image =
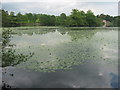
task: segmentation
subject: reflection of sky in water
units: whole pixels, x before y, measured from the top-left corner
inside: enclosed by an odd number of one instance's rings
[[[112,76],[111,82],[111,86],[114,88],[118,88],[118,75],[114,74],[115,73],[110,73],[111,78]]]
[[[12,69],[10,68],[7,70],[8,74],[5,74],[3,78],[6,81],[11,85],[18,87],[57,87],[84,88],[96,88],[117,87],[117,78],[118,73],[117,62],[118,57],[117,52],[118,54],[117,41],[117,31],[104,30],[100,31],[92,31],[88,30],[82,31],[83,30],[79,31],[61,31],[65,33],[63,34],[62,35],[59,31],[51,32],[44,34],[38,34],[34,33],[30,36],[31,35],[23,34],[22,36],[14,35],[13,36],[11,43],[15,43],[16,45],[16,49],[20,52],[26,53],[29,52],[34,52],[35,54],[32,58],[25,63],[25,62],[18,65],[19,68],[21,67],[22,69],[14,68]],[[55,72],[48,72],[49,70],[45,72],[41,72],[39,69],[42,67],[44,69],[48,68],[55,69]],[[64,66],[67,66],[70,65],[71,69],[64,69]],[[15,74],[14,75],[11,82],[11,77],[9,74],[11,73]],[[30,70],[24,69],[26,70],[22,70],[27,67]],[[42,63],[44,62],[49,62],[46,64]],[[62,65],[62,68],[58,67]]]
[[[7,79],[7,83],[8,83],[13,86],[20,87],[28,88],[28,87],[32,88],[39,87],[43,88],[46,87],[46,88],[59,87],[76,88],[102,88],[111,87],[115,88],[117,85],[117,79],[116,74],[112,73],[113,74],[108,74],[110,73],[105,71],[107,70],[101,70],[105,72],[101,74],[100,75],[99,67],[96,65],[87,64],[83,64],[83,65],[75,67],[71,70],[64,70],[53,72],[46,73],[42,72],[26,71],[27,70],[17,69],[9,69],[7,70],[7,74],[5,74],[3,78],[6,82]],[[11,73],[15,74],[13,75],[15,76],[10,76]]]
[[[0,27],[0,65],[1,67],[2,61],[2,52],[1,54],[2,50],[2,29]],[[0,89],[1,89],[2,83],[2,69],[0,66]]]
[[[2,68],[0,66],[0,90],[2,86]]]
[[[34,35],[30,36],[26,34],[23,34],[21,38],[21,36],[14,36],[13,40],[15,43],[17,47],[18,48],[22,48],[31,45],[29,46],[36,45],[34,46],[39,45],[43,46],[46,45],[57,45],[61,43],[69,42],[71,38],[69,38],[71,37],[67,35],[67,33],[64,35],[63,36],[60,32],[56,31],[54,33],[50,32],[51,33],[41,35],[33,33],[33,34]]]

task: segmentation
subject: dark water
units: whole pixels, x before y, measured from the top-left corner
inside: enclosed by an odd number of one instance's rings
[[[73,28],[13,28],[13,30],[9,39],[9,45],[4,47],[6,49],[10,51],[8,53],[8,51],[3,54],[5,56],[3,59],[3,68],[2,78],[4,82],[3,81],[3,85],[4,83],[12,87],[23,88],[117,88],[118,86],[118,32],[117,28],[105,28],[107,29],[99,28],[100,29],[94,28],[89,28],[82,30],[80,30],[76,28],[72,29]],[[13,44],[12,48],[9,46]],[[6,58],[7,55],[10,58]],[[10,53],[10,55],[7,54]]]

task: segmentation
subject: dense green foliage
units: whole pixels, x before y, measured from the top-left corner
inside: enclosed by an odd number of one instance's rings
[[[106,20],[110,22],[111,23],[107,26],[117,26],[118,17],[114,17],[107,15],[102,14],[100,15],[95,16],[93,12],[90,10],[89,10],[85,13],[84,11],[80,11],[76,9],[73,9],[70,15],[68,16],[67,17],[65,13],[61,13],[60,16],[49,15],[43,14],[37,14],[27,13],[23,15],[24,14],[19,13],[15,15],[14,12],[12,12],[8,13],[8,11],[2,10],[1,9],[2,13],[2,26],[5,27],[23,26],[39,26],[37,25],[42,26],[59,26],[76,27],[96,27],[103,26],[103,20]]]
[[[12,36],[11,35],[12,31],[8,29],[9,30],[3,30],[2,35],[3,42],[2,45],[2,67],[13,66],[14,66],[21,63],[21,62],[25,62],[26,61],[34,55],[34,53],[30,53],[29,55],[25,55],[21,53],[17,54],[15,49],[12,47],[16,47],[15,46],[14,44],[10,44],[10,39]]]
[[[117,27],[120,27],[120,16],[114,16],[114,17],[109,15],[99,14],[101,15],[97,15],[97,17],[107,21],[108,25],[107,23],[107,26]]]

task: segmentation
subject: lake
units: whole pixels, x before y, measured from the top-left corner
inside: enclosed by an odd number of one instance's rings
[[[2,70],[2,79],[4,88],[6,84],[8,87],[17,88],[117,88],[118,86],[118,30],[119,29],[110,27],[108,28],[79,28],[75,27],[67,28],[60,27],[62,28],[56,27],[18,27],[14,28],[9,28],[13,31],[10,33],[3,35],[4,39],[7,39],[4,44],[3,49],[3,55],[2,59],[3,65]],[[10,35],[10,37],[6,37]],[[7,30],[7,28],[4,29]]]

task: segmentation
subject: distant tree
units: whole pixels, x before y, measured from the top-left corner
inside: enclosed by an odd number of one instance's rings
[[[55,23],[56,19],[54,15],[52,15],[51,17],[50,15],[51,22],[51,26],[55,26]]]
[[[96,16],[94,14],[91,10],[88,10],[86,14],[84,11],[80,11],[77,9],[73,9],[70,15],[68,16],[64,13],[62,13],[58,16],[43,14],[35,14],[31,13],[21,14],[20,12],[15,15],[14,12],[10,12],[10,14],[8,14],[8,12],[4,10],[1,10],[2,14],[2,26],[5,27],[26,26],[24,25],[29,26],[27,25],[31,26],[35,25],[50,26],[62,26],[79,27],[94,27],[101,26],[103,25],[103,21],[101,20],[105,20],[109,21],[109,26],[116,26],[119,24],[115,22],[118,21],[119,23],[119,17],[115,17],[108,15],[101,14]]]
[[[59,20],[60,18],[60,25],[63,26],[67,26],[67,17],[65,13],[61,13],[60,16]]]
[[[40,24],[46,26],[54,26],[55,24],[55,16],[53,14],[52,16],[50,15],[42,14],[40,17]]]
[[[85,15],[84,11],[80,11],[76,9],[73,9],[70,16],[71,17],[70,26],[87,26],[88,24],[85,17],[87,16]]]
[[[2,12],[2,26],[5,27],[9,27],[10,25],[10,20],[9,15],[7,11],[1,10]]]
[[[24,20],[23,21],[23,16],[20,12],[16,15],[17,17],[18,22],[21,26],[22,25]]]
[[[73,9],[70,16],[71,18],[71,24],[69,25],[73,26],[77,26],[77,27],[83,24],[82,21],[81,15],[79,11],[80,10],[74,9]]]
[[[114,27],[120,27],[120,16],[118,16],[114,17],[113,23],[112,21]]]
[[[66,19],[67,17],[65,13],[61,13],[60,15],[61,19]]]
[[[35,22],[38,23],[40,23],[40,19],[38,17]]]
[[[34,21],[33,14],[31,13],[27,13],[25,14],[27,18],[27,22],[29,23],[33,23]]]
[[[114,17],[109,15],[99,14],[101,15],[96,16],[104,20],[106,20],[112,22],[114,19]]]
[[[10,12],[9,18],[10,20],[10,26],[15,27],[15,26],[19,26],[17,18],[18,17],[14,15],[14,12]]]
[[[86,19],[89,25],[89,27],[95,27],[103,25],[102,24],[102,20],[98,19],[91,10],[88,10],[86,14]]]

